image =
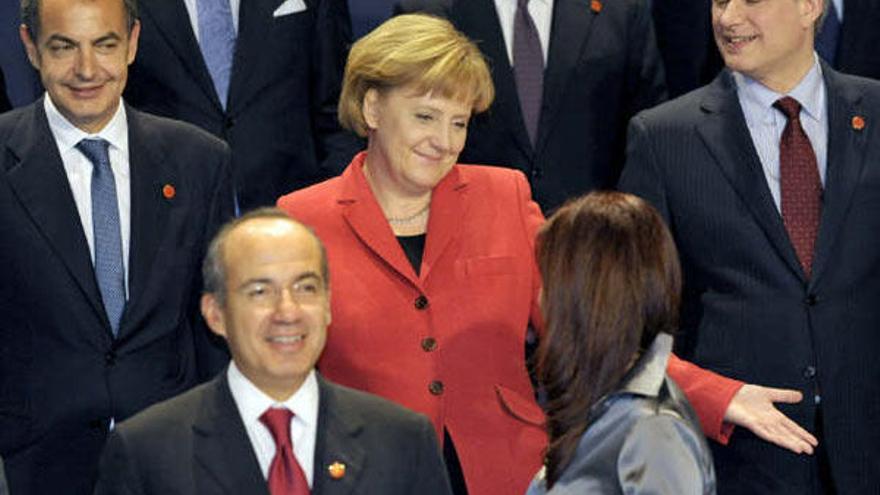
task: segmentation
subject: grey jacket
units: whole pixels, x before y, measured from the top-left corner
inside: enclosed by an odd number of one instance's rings
[[[526,495],[639,494],[715,494],[715,476],[710,452],[695,415],[683,394],[665,372],[673,337],[661,333],[630,372],[621,389],[604,398],[591,409],[592,422],[581,438],[574,457],[552,489],[547,491],[543,471],[538,472]]]

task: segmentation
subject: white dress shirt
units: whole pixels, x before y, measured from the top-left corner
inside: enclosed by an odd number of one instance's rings
[[[547,63],[553,12],[553,0],[529,0],[528,9],[537,30],[542,49],[545,68]],[[501,27],[511,67],[513,64],[513,45],[514,23],[517,6],[517,0],[494,0],[499,22]]]
[[[319,391],[315,370],[311,371],[301,386],[292,396],[282,403],[278,403],[260,390],[231,362],[227,372],[227,377],[230,390],[244,424],[264,477],[268,479],[268,474],[276,449],[275,442],[269,430],[258,418],[270,407],[283,407],[293,412],[290,431],[294,454],[307,479],[309,486],[313,486],[314,454],[316,442],[319,399]]]
[[[814,65],[799,83],[786,94],[777,93],[758,82],[738,72],[733,73],[737,88],[737,95],[754,145],[761,162],[767,182],[777,209],[781,211],[780,163],[779,158],[781,137],[788,120],[784,114],[773,106],[776,100],[785,96],[791,96],[801,104],[800,121],[815,153],[820,180],[824,188],[826,174],[828,123],[825,86],[818,58],[814,54]]]
[[[44,107],[51,132],[61,157],[63,165],[74,199],[89,248],[93,265],[95,260],[94,235],[92,218],[91,183],[93,164],[76,146],[82,139],[103,139],[109,142],[108,154],[114,176],[122,242],[126,294],[128,298],[128,276],[130,237],[130,209],[131,201],[129,147],[127,119],[124,106],[121,100],[116,112],[106,126],[95,134],[90,134],[76,127],[63,116],[51,100],[47,93],[44,98]]]
[[[190,19],[193,32],[197,41],[199,41],[198,16],[197,0],[184,0],[185,5]],[[233,22],[234,30],[238,33],[240,0],[229,0]]]

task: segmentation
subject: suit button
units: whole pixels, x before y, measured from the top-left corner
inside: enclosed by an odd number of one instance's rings
[[[100,419],[96,419],[89,421],[89,428],[93,430],[104,430],[106,429],[104,420]]]
[[[224,126],[227,130],[232,128],[235,124],[235,120],[231,117],[227,117],[224,121]]]
[[[105,364],[107,367],[111,367],[115,365],[116,360],[116,356],[114,352],[110,351],[105,354]]]
[[[421,342],[421,346],[425,352],[430,352],[435,350],[437,346],[437,342],[435,338],[431,337],[425,337]]]
[[[420,295],[415,299],[414,304],[415,308],[418,310],[423,310],[427,308],[429,304],[428,300],[424,295]]]
[[[429,383],[428,389],[431,394],[438,396],[442,394],[444,390],[444,386],[442,381],[436,380]]]
[[[804,303],[808,306],[815,306],[817,303],[818,299],[816,295],[814,294],[808,294],[804,300]]]
[[[808,366],[803,369],[803,374],[804,378],[809,379],[813,379],[816,375],[816,368],[813,366]]]

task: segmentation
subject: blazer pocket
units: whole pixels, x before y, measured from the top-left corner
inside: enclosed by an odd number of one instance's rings
[[[470,258],[463,260],[464,275],[467,277],[478,276],[485,276],[504,275],[513,273],[512,267],[515,267],[515,258],[511,256],[499,256],[495,257],[484,257]]]
[[[523,422],[539,427],[543,428],[545,421],[544,413],[534,400],[530,400],[522,396],[521,394],[501,385],[495,385],[496,394],[503,410],[515,418]]]

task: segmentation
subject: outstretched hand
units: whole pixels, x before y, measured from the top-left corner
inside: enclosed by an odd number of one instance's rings
[[[774,402],[791,403],[799,403],[802,399],[802,395],[799,391],[765,387],[745,383],[734,396],[725,412],[724,420],[733,424],[744,427],[762,439],[797,453],[812,454],[818,443],[816,437],[783,414],[774,406]]]

